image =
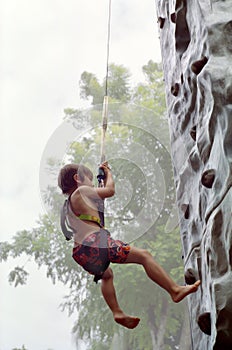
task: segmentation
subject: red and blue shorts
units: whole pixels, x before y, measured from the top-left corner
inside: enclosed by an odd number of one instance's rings
[[[109,262],[121,264],[125,262],[129,253],[130,249],[130,245],[119,240],[114,240],[108,233],[107,238],[107,248],[100,248],[100,232],[95,232],[97,233],[93,233],[86,237],[84,241],[73,249],[73,256],[72,254],[73,259],[87,271],[91,274],[96,274],[96,271],[100,271],[104,272],[105,261],[102,260],[100,252],[101,249],[107,249],[107,257]]]

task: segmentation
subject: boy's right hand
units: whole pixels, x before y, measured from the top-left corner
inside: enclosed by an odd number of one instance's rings
[[[107,175],[111,170],[109,166],[107,161],[103,163],[100,165],[100,169],[101,167]]]

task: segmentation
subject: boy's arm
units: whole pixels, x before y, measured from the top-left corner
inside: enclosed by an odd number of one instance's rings
[[[79,193],[93,199],[97,199],[101,198],[102,199],[106,198],[111,197],[115,194],[115,186],[113,178],[110,170],[107,163],[102,163],[101,167],[104,171],[106,177],[104,181],[104,187],[97,188],[86,186],[80,186],[79,189]]]
[[[114,196],[115,192],[115,186],[111,171],[109,167],[107,162],[101,165],[101,167],[104,171],[106,178],[105,176],[104,183],[104,188],[101,188],[95,189],[100,192],[99,194],[100,196],[101,191],[98,190],[104,189],[102,190],[107,189],[106,192],[108,194],[107,197],[111,197]],[[104,198],[106,198],[105,196]]]

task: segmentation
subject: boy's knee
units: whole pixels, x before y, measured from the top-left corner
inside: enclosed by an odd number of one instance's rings
[[[152,258],[152,256],[150,252],[144,249],[142,249],[141,255],[144,260],[147,260],[148,258]]]

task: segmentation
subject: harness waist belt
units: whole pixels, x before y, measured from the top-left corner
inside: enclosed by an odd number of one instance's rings
[[[77,216],[78,219],[83,220],[95,222],[101,226],[101,222],[100,218],[96,217],[97,216],[93,216],[86,214],[81,214]]]

